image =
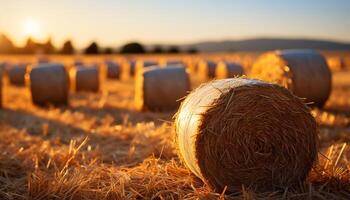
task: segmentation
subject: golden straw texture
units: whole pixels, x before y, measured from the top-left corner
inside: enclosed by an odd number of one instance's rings
[[[283,51],[270,52],[261,56],[255,63],[252,69],[251,74],[252,77],[268,81],[273,83],[277,83],[289,89],[296,95],[303,98],[306,98],[308,102],[312,102],[317,106],[322,107],[326,102],[330,94],[331,86],[332,82],[331,77],[331,73],[324,57],[315,51],[311,50],[285,50]]]
[[[238,78],[218,80],[202,85],[188,96],[181,105],[175,121],[177,143],[180,156],[193,173],[218,191],[222,191],[226,186],[229,191],[241,190],[242,185],[258,191],[271,191],[282,188],[296,186],[305,179],[317,157],[317,126],[315,121],[308,109],[301,100],[282,87],[256,80]]]

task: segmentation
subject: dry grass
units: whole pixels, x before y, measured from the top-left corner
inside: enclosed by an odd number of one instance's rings
[[[331,97],[324,110],[315,110],[313,113],[321,126],[320,135],[322,151],[317,167],[309,174],[307,182],[296,190],[277,191],[266,193],[255,193],[243,187],[239,192],[231,194],[216,193],[194,176],[178,159],[173,144],[173,130],[171,120],[174,113],[138,113],[133,110],[133,81],[110,81],[106,84],[107,90],[100,94],[76,94],[72,95],[70,107],[49,108],[42,108],[31,105],[28,94],[25,89],[11,86],[5,86],[4,91],[5,96],[4,103],[6,109],[0,111],[0,199],[225,199],[281,199],[285,198],[296,199],[350,199],[350,181],[349,168],[350,148],[346,145],[350,140],[349,120],[350,116],[350,73],[339,72],[335,76],[347,77],[336,83]]]

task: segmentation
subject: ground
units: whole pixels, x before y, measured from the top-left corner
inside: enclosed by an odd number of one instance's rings
[[[134,87],[133,79],[109,80],[104,84],[104,91],[97,94],[86,93],[70,94],[70,106],[43,108],[32,105],[28,89],[24,87],[17,87],[4,83],[4,107],[0,112],[0,199],[199,199],[249,199],[262,198],[279,199],[283,198],[300,199],[350,199],[349,149],[347,145],[350,139],[350,71],[344,70],[333,73],[333,87],[331,96],[324,109],[313,109],[312,111],[320,127],[320,154],[318,162],[310,174],[306,183],[297,189],[260,194],[255,193],[243,187],[241,191],[231,194],[213,190],[190,172],[178,158],[174,141],[173,116],[176,111],[167,113],[137,112],[133,106]]]

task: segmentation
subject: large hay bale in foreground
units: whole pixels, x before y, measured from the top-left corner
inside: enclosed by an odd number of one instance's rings
[[[11,66],[8,70],[8,74],[9,82],[14,85],[19,86],[24,86],[25,84],[25,76],[27,68],[28,65],[23,63],[19,64],[15,64]]]
[[[187,96],[181,105],[175,120],[176,138],[179,155],[187,166],[193,173],[218,191],[222,191],[226,185],[229,191],[240,190],[243,185],[261,191],[267,191],[287,187],[292,187],[304,180],[317,157],[317,126],[315,121],[308,109],[300,99],[281,86],[260,81],[238,78],[213,81],[202,85]]]
[[[70,73],[72,82],[72,86],[73,90],[78,92],[82,91],[89,92],[97,92],[100,90],[100,86],[102,81],[100,72],[101,73],[99,65],[89,65],[87,66],[78,66],[72,69]]]
[[[107,61],[105,62],[107,69],[106,68],[107,72],[107,77],[111,79],[120,79],[121,73],[121,68],[119,64],[115,62],[111,61]]]
[[[234,77],[243,75],[244,73],[243,67],[239,64],[237,63],[221,61],[217,64],[215,74],[216,74],[216,78],[219,79],[232,78]]]
[[[35,66],[28,70],[26,77],[26,81],[28,84],[31,92],[32,100],[34,104],[43,106],[50,105],[56,105],[67,104],[68,102],[69,79],[68,74],[65,69],[64,65],[51,63],[52,64],[42,64]]]
[[[212,61],[201,60],[198,64],[197,69],[198,73],[200,78],[204,80],[216,78],[215,77],[216,63]]]
[[[177,66],[170,66],[166,68],[151,67],[144,69],[142,73],[137,74],[136,78],[135,89],[135,106],[137,110],[146,111],[144,110],[159,111],[167,111],[176,109],[180,104],[178,100],[186,95],[186,94],[190,89],[190,84],[189,77],[185,69],[185,68]]]
[[[308,102],[314,102],[315,105],[322,107],[329,97],[331,89],[331,73],[324,57],[316,51],[310,50],[285,50],[281,51],[278,51],[266,53],[259,57],[253,66],[251,73],[252,77],[279,84],[289,89],[296,95],[303,98],[306,98]]]

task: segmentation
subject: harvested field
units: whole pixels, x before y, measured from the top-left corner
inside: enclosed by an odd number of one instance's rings
[[[249,188],[242,186],[241,190],[229,193],[224,190],[215,192],[187,169],[177,155],[174,141],[173,112],[154,113],[150,112],[137,112],[134,107],[134,78],[118,80],[106,80],[103,92],[70,94],[70,105],[66,106],[44,108],[32,105],[28,88],[12,86],[5,78],[3,85],[3,108],[0,112],[0,189],[0,199],[268,199],[281,199],[285,198],[296,199],[350,199],[350,148],[348,144],[350,140],[350,70],[347,68],[333,73],[332,92],[324,108],[320,109],[316,108],[311,111],[320,128],[319,134],[320,144],[319,160],[307,177],[307,181],[296,188],[287,190],[256,193]],[[199,85],[196,75],[191,75],[192,88]],[[231,55],[217,55],[218,57],[235,57]]]

